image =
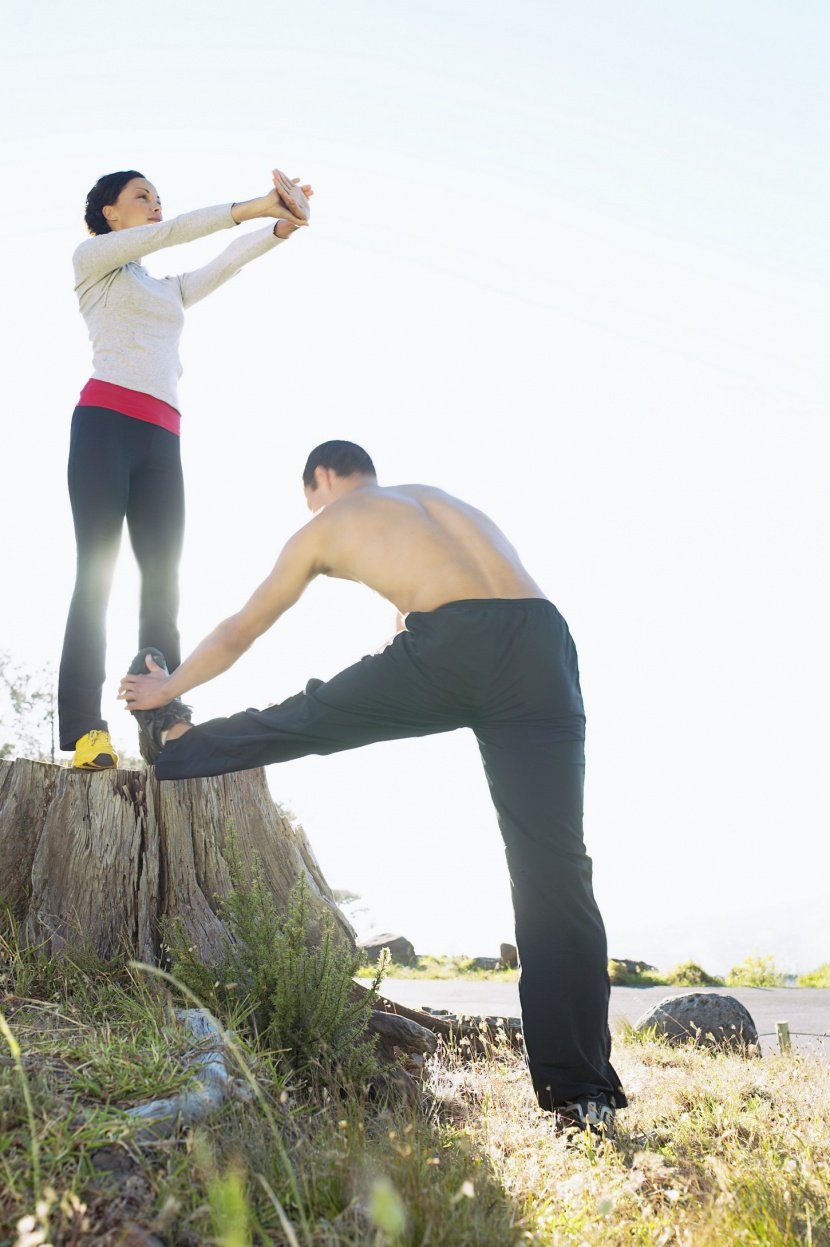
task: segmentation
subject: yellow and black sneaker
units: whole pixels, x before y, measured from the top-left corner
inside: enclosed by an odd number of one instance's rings
[[[77,740],[72,764],[73,768],[89,770],[96,770],[110,769],[116,767],[118,763],[118,757],[113,746],[109,732],[104,730],[92,730]]]

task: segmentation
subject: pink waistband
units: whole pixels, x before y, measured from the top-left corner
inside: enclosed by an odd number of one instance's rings
[[[179,411],[162,401],[148,394],[96,379],[90,379],[82,389],[79,400],[79,405],[103,407],[120,413],[161,427],[179,436],[181,417]]]

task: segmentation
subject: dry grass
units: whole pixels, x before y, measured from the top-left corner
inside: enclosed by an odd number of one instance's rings
[[[473,1150],[486,1158],[509,1200],[522,1212],[517,1224],[523,1241],[541,1244],[642,1244],[714,1247],[830,1244],[830,1063],[821,1057],[775,1057],[753,1060],[692,1047],[674,1050],[661,1042],[639,1042],[629,1035],[616,1043],[614,1059],[632,1103],[620,1116],[616,1147],[569,1146],[551,1135],[549,1124],[534,1108],[522,1070],[510,1062],[448,1067],[436,1075],[447,1105],[465,1103],[463,1123]]]

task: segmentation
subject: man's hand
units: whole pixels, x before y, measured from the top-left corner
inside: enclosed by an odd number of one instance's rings
[[[164,706],[170,702],[173,698],[162,689],[169,677],[162,667],[161,668],[148,653],[145,660],[149,672],[145,675],[129,675],[124,677],[119,685],[118,699],[125,700],[127,711],[148,710]]]
[[[376,651],[378,655],[391,645],[399,633],[406,630],[405,616],[398,610],[396,613],[396,626],[395,631],[391,637]]]

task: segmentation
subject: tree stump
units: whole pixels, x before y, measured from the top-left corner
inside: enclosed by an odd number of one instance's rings
[[[250,872],[257,857],[280,912],[286,912],[289,894],[302,874],[308,883],[312,921],[319,926],[324,914],[332,916],[337,936],[354,947],[354,935],[320,870],[303,831],[282,814],[269,794],[263,768],[203,779],[159,782],[151,771],[121,770],[86,772],[22,759],[0,762],[0,899],[24,930],[30,942],[41,944],[52,954],[84,948],[106,960],[123,953],[153,964],[158,960],[161,942],[160,919],[180,920],[205,964],[214,964],[230,938],[219,913],[219,901],[231,891],[229,865],[231,828],[244,872]]]
[[[150,964],[158,963],[161,951],[161,919],[180,920],[204,964],[219,961],[231,937],[219,913],[221,900],[230,893],[231,828],[244,875],[250,873],[257,858],[279,913],[287,913],[290,893],[302,875],[308,884],[312,937],[319,933],[324,914],[332,917],[336,936],[355,950],[355,935],[326,882],[303,831],[280,812],[269,793],[263,768],[209,778],[159,782],[152,771],[116,769],[92,773],[18,758],[0,761],[0,902],[20,925],[26,938],[52,955],[91,952],[105,961],[124,954]],[[497,1032],[490,1020],[437,1018],[378,997],[371,1028],[389,1040],[394,1025],[394,1043],[412,1052],[430,1051],[412,1040],[415,1030],[383,1020],[380,1014],[396,1015],[450,1042],[463,1043],[471,1056]],[[368,990],[355,982],[351,999],[364,999]]]

